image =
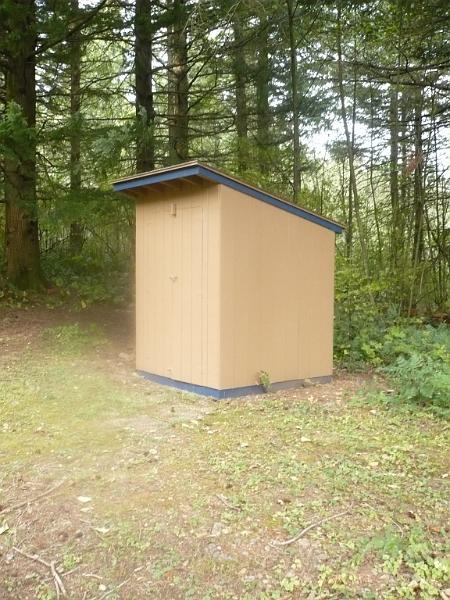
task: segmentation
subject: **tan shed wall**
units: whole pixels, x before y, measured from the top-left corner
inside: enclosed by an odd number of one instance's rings
[[[253,385],[257,382],[257,372],[266,370],[273,382],[332,375],[334,274],[334,254],[335,236],[333,232],[220,184],[221,216],[221,287],[222,291],[221,312],[221,389]]]
[[[217,388],[220,384],[220,350],[219,346],[220,288],[219,252],[220,248],[220,216],[219,187],[205,183],[194,184],[187,182],[177,183],[174,189],[160,187],[145,191],[136,204],[136,354],[137,369],[182,381]],[[176,203],[176,216],[171,215],[173,203]]]

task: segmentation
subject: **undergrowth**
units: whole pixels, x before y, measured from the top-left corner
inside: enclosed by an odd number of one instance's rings
[[[374,369],[387,378],[395,391],[384,397],[385,401],[402,403],[413,406],[421,405],[429,408],[439,415],[446,417],[450,416],[450,329],[446,323],[430,324],[420,317],[408,318],[403,316],[400,308],[388,303],[386,286],[381,283],[362,285],[359,276],[346,274],[340,280],[338,276],[335,333],[335,360],[338,366],[352,371]]]

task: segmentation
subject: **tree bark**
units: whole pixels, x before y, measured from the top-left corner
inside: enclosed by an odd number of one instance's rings
[[[269,133],[270,123],[269,100],[269,86],[270,76],[269,61],[268,40],[269,24],[266,16],[260,18],[260,34],[258,38],[257,72],[256,77],[257,129],[258,165],[260,172],[266,174],[270,168],[270,162],[268,154],[269,146]]]
[[[6,217],[6,272],[8,281],[21,289],[41,289],[44,285],[40,262],[40,258],[36,188],[36,152],[35,133],[36,111],[35,70],[36,29],[34,0],[15,0],[11,4],[8,27],[9,34],[5,84],[7,108],[19,107],[23,119],[21,135],[12,136],[10,152],[4,161]],[[27,144],[23,143],[22,135],[27,135]]]
[[[173,23],[168,29],[168,106],[169,128],[169,159],[171,165],[187,160],[189,153],[188,145],[189,103],[188,61],[187,38],[187,13],[185,0],[173,0],[172,7]]]
[[[298,202],[301,189],[301,167],[300,144],[300,131],[299,108],[298,89],[297,66],[297,46],[295,40],[295,31],[294,24],[295,10],[293,0],[286,0],[288,20],[290,63],[291,95],[291,107],[293,118],[293,198],[295,202]]]
[[[372,199],[374,219],[377,233],[378,263],[378,268],[381,272],[383,268],[383,237],[381,231],[376,189],[374,178],[375,165],[374,156],[375,113],[374,106],[373,87],[370,84],[370,155],[369,178]],[[354,76],[353,93],[353,109],[352,145],[354,145],[355,135],[356,107],[356,95],[357,79],[356,72]]]
[[[391,228],[391,268],[395,269],[398,264],[398,249],[400,241],[399,220],[399,181],[398,177],[399,139],[398,91],[396,84],[391,84],[390,91],[389,118],[390,144],[390,190],[392,217]]]
[[[234,46],[233,67],[235,83],[236,121],[238,172],[245,172],[248,167],[248,116],[246,91],[247,75],[247,67],[244,53],[242,27],[239,21],[239,14],[236,14],[233,22],[234,42]]]
[[[337,64],[339,96],[340,100],[342,121],[344,129],[349,163],[349,175],[353,198],[353,208],[358,234],[361,252],[361,257],[364,271],[367,278],[370,278],[370,272],[367,247],[365,241],[364,230],[360,212],[359,196],[358,192],[354,159],[354,145],[352,142],[348,125],[346,108],[345,103],[345,93],[343,79],[342,44],[341,11],[339,5],[337,17],[337,46],[338,60]]]
[[[412,264],[412,278],[410,292],[408,311],[408,315],[412,315],[412,310],[417,306],[416,289],[418,267],[422,261],[423,257],[424,245],[423,224],[424,220],[424,198],[423,175],[423,154],[422,121],[423,95],[422,90],[416,90],[414,105],[414,155],[411,160],[409,170],[414,170],[414,179],[413,200],[414,202],[413,247],[411,260]]]
[[[414,159],[414,236],[413,263],[416,264],[422,260],[423,252],[423,219],[424,201],[423,178],[423,151],[422,128],[422,106],[423,100],[421,90],[416,93],[416,100],[414,110],[414,142],[415,146]]]
[[[70,145],[70,189],[72,200],[76,202],[80,202],[81,180],[81,164],[80,160],[81,152],[81,134],[80,130],[81,106],[81,35],[79,31],[72,36],[70,43],[70,108],[71,122]],[[71,255],[75,256],[80,254],[84,243],[84,229],[81,223],[75,221],[70,224],[70,238],[69,242]],[[79,10],[78,0],[71,0],[71,8],[75,16]]]
[[[137,135],[136,146],[136,165],[137,173],[154,169],[154,136],[153,131],[155,115],[153,95],[152,68],[152,20],[151,16],[152,0],[136,0],[135,15],[135,78]]]
[[[408,220],[406,212],[410,201],[410,193],[409,178],[407,172],[407,161],[408,145],[409,141],[408,136],[408,119],[409,95],[406,90],[402,90],[400,97],[400,154],[399,158],[400,162],[401,170],[399,186],[399,200],[398,223],[398,228],[401,233],[403,239],[405,235]],[[399,266],[405,265],[405,258],[407,255],[408,247],[408,243],[401,243],[397,249],[397,259]]]

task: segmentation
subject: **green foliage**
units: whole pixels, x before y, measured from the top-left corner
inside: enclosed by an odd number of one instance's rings
[[[23,114],[21,107],[16,102],[9,102],[5,112],[0,121],[0,155],[19,164],[21,160],[25,160],[31,157],[35,142],[35,130],[29,127]]]
[[[258,374],[258,381],[261,386],[266,393],[270,391],[271,382],[269,373],[263,370],[261,370]]]
[[[440,597],[442,586],[447,582],[450,575],[450,560],[442,557],[436,557],[436,551],[435,542],[431,541],[422,527],[416,526],[409,531],[407,536],[403,536],[397,531],[387,531],[384,535],[376,536],[369,540],[363,548],[362,555],[369,553],[377,553],[383,561],[383,570],[396,577],[402,572],[408,572],[410,577],[409,583],[400,585],[396,590],[399,598],[409,598],[413,599],[419,596],[424,599]],[[441,547],[444,554],[445,548]]]
[[[339,364],[353,369],[365,367],[367,363],[374,365],[381,364],[380,354],[383,343],[384,335],[389,326],[399,321],[399,308],[390,306],[388,296],[389,282],[382,278],[375,282],[367,282],[361,272],[352,265],[345,262],[339,266],[336,277],[335,358]]]
[[[429,408],[444,417],[450,415],[450,329],[444,325],[437,327],[417,323],[412,325],[407,322],[399,323],[381,331],[374,353],[367,362],[377,366],[379,372],[388,376],[395,389],[392,395],[382,394],[381,401],[400,402],[413,405],[418,404]]]
[[[87,248],[79,255],[70,256],[63,249],[47,256],[44,264],[50,280],[60,291],[63,300],[72,300],[83,308],[93,303],[106,302],[116,304],[121,304],[127,299],[130,292],[130,283],[129,262],[127,255],[111,255],[105,256]]]
[[[382,371],[390,376],[396,385],[397,389],[397,398],[409,402],[414,402],[433,407],[444,415],[450,411],[450,353],[446,361],[424,354],[413,354],[408,356],[399,356],[394,363],[383,368]]]
[[[358,285],[360,274],[345,268],[338,273],[335,336],[335,357],[340,365],[352,369],[373,367],[389,377],[395,387],[395,394],[390,397],[390,401],[395,400],[407,403],[415,403],[430,407],[444,415],[450,408],[450,330],[445,324],[438,326],[426,325],[418,318],[410,319],[400,316],[398,311],[388,307],[388,285],[383,283]],[[368,301],[371,294],[375,302]]]
[[[63,557],[62,563],[65,571],[68,571],[73,569],[82,562],[82,558],[80,555],[72,553],[73,552],[67,552]]]
[[[32,303],[33,299],[33,293],[24,290],[20,290],[7,282],[5,282],[0,289],[0,302],[4,305],[8,307],[15,308],[20,308],[28,305]]]

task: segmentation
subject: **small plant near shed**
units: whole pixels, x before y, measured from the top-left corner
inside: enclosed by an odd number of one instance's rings
[[[37,600],[53,600],[55,599],[55,595],[53,591],[45,584],[41,584],[36,591],[36,596]]]
[[[271,385],[270,377],[268,372],[263,370],[260,370],[258,374],[258,381],[262,388],[263,388],[264,392],[268,393],[270,391]]]
[[[62,561],[64,569],[64,571],[68,571],[73,569],[79,565],[82,561],[82,557],[79,555],[74,554],[70,552],[67,552],[63,557],[63,561]]]

